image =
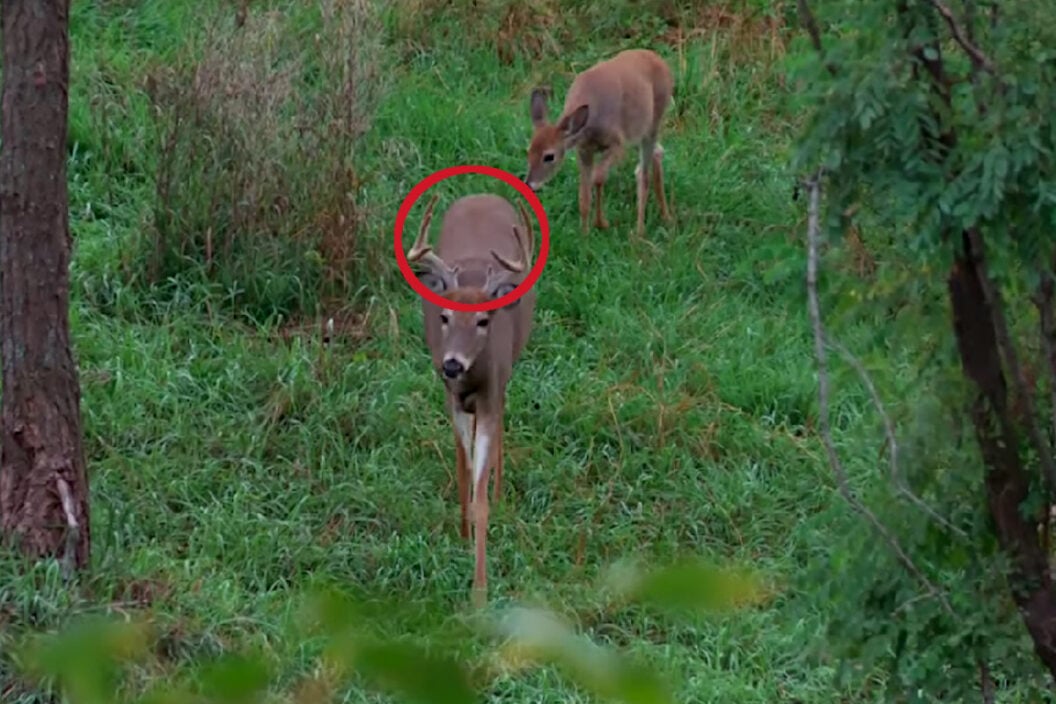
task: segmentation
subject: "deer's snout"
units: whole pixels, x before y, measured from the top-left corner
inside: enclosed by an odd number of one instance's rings
[[[447,358],[442,365],[442,370],[446,378],[451,379],[455,379],[465,372],[465,366],[458,360],[453,358]]]

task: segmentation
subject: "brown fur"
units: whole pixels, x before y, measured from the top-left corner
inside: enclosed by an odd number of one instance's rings
[[[609,225],[603,213],[603,189],[610,170],[622,157],[628,147],[637,145],[639,149],[636,234],[644,233],[644,215],[650,180],[660,205],[662,217],[669,223],[673,219],[664,196],[662,158],[664,151],[658,140],[663,117],[671,102],[673,91],[673,78],[670,69],[660,56],[649,50],[635,49],[622,52],[593,66],[577,76],[566,94],[563,112],[554,124],[546,120],[546,99],[541,89],[533,91],[530,104],[533,134],[528,150],[528,171],[524,179],[533,190],[538,190],[556,173],[568,151],[577,149],[580,175],[579,194],[579,209],[583,233],[588,232],[593,188],[596,201],[595,225],[601,229]]]
[[[502,478],[502,440],[506,389],[514,366],[530,336],[536,296],[534,289],[502,309],[485,312],[466,312],[444,309],[423,299],[426,342],[430,349],[434,368],[445,385],[447,404],[455,431],[456,469],[461,510],[461,535],[469,538],[469,512],[473,513],[475,547],[474,598],[479,605],[486,597],[486,535],[489,510],[487,488],[490,471],[495,468],[494,499],[500,499]],[[429,206],[417,239],[408,256],[408,260],[419,268],[419,278],[441,296],[458,303],[481,303],[504,295],[522,282],[531,268],[531,230],[522,205],[523,223],[509,202],[496,195],[470,195],[455,201],[445,214],[435,254],[426,242],[434,200]],[[458,429],[459,419],[472,418],[471,449],[475,449],[478,430],[490,440],[486,461],[476,485],[471,487],[473,468]],[[445,362],[459,361],[460,369],[453,377],[445,374]]]

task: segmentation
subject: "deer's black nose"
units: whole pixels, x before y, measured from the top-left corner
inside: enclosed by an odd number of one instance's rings
[[[465,370],[462,363],[452,358],[453,359],[448,359],[443,362],[442,369],[445,376],[450,379],[456,378],[464,372]]]

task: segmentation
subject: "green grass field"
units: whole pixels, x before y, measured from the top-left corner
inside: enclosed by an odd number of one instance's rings
[[[347,587],[410,604],[409,611],[390,614],[384,629],[413,635],[466,617],[472,568],[470,546],[459,538],[452,435],[424,342],[419,299],[399,277],[391,253],[392,223],[405,192],[433,170],[460,163],[486,163],[521,175],[529,136],[528,95],[539,82],[553,85],[552,113],[575,72],[623,48],[648,45],[668,59],[676,75],[676,101],[663,132],[667,189],[678,223],[666,228],[650,200],[645,241],[634,241],[634,157],[617,167],[605,192],[610,230],[579,233],[573,162],[540,195],[551,221],[551,257],[540,281],[534,334],[509,389],[505,501],[492,509],[489,543],[490,605],[541,604],[572,617],[590,638],[638,658],[671,681],[680,702],[870,702],[882,696],[862,686],[841,690],[824,646],[825,628],[839,613],[809,582],[848,533],[866,531],[839,499],[817,435],[816,375],[804,294],[803,201],[793,202],[789,160],[798,116],[788,103],[782,64],[791,39],[780,15],[746,6],[681,10],[681,21],[667,26],[650,12],[676,3],[582,5],[592,31],[563,27],[547,2],[513,17],[533,30],[504,35],[500,3],[427,16],[420,1],[383,18],[383,89],[357,153],[357,279],[340,302],[312,300],[322,315],[345,314],[331,345],[320,343],[318,315],[256,317],[224,302],[229,293],[187,275],[145,287],[135,268],[153,214],[156,149],[145,77],[172,63],[210,15],[189,3],[143,0],[73,4],[70,194],[74,245],[72,325],[81,374],[93,517],[93,566],[85,586],[71,593],[53,573],[35,572],[3,588],[6,619],[52,629],[80,614],[148,612],[163,636],[156,663],[132,669],[127,684],[133,691],[178,675],[194,658],[250,647],[279,663],[286,686],[312,669],[312,653],[286,635],[298,594],[319,584]],[[764,605],[689,620],[664,617],[646,609],[605,610],[596,584],[609,566],[629,557],[659,565],[692,555],[760,571],[775,592]],[[849,382],[838,388],[834,412],[841,450],[857,483],[880,474],[879,437],[864,390]],[[499,676],[484,686],[490,699],[513,702],[587,702],[590,697],[550,668]],[[886,393],[905,394],[913,383],[895,335],[881,336],[857,318],[832,322],[859,354],[886,354],[879,376]],[[825,284],[829,305],[863,283],[846,253],[830,253]],[[466,192],[513,192],[485,178],[445,181],[440,209]],[[887,272],[912,271],[876,241],[874,253]],[[10,689],[14,704],[44,701],[27,682]],[[450,646],[478,658],[491,646],[480,637]],[[352,688],[344,701],[383,701],[375,690]],[[261,279],[289,288],[284,272],[260,270]],[[936,316],[924,296],[910,310]],[[537,55],[496,51],[505,41]],[[233,32],[234,4],[221,13]],[[408,221],[417,228],[423,203]]]

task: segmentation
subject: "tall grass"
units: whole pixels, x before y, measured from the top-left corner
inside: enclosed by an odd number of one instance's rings
[[[290,11],[251,12],[236,26],[231,16],[215,19],[174,66],[160,65],[148,78],[158,124],[160,145],[153,214],[153,251],[148,261],[148,282],[153,283],[190,272],[219,285],[226,298],[256,318],[313,310],[322,299],[346,296],[354,290],[358,232],[362,225],[359,197],[358,147],[385,84],[376,4],[367,0],[329,0]]]
[[[561,95],[574,72],[624,46],[653,46],[672,64],[677,80],[675,106],[664,128],[666,182],[678,222],[666,228],[650,206],[644,240],[630,237],[635,217],[633,163],[616,168],[605,191],[611,230],[579,234],[571,164],[540,194],[553,226],[550,260],[539,282],[536,329],[509,388],[504,501],[492,509],[489,580],[495,605],[543,604],[569,616],[584,634],[658,670],[682,702],[861,702],[881,700],[888,673],[868,671],[851,683],[837,683],[826,627],[839,621],[847,544],[869,545],[862,528],[837,498],[817,440],[814,369],[804,307],[801,215],[785,165],[798,116],[790,107],[780,64],[790,47],[784,7],[765,3],[416,1],[374,6],[363,0],[249,3],[241,27],[238,4],[132,0],[74,5],[71,105],[71,215],[75,237],[73,329],[82,374],[95,541],[92,570],[75,586],[64,585],[47,567],[0,580],[0,652],[26,628],[55,629],[84,614],[142,615],[159,634],[151,660],[125,672],[124,688],[137,693],[186,676],[196,659],[221,653],[261,651],[280,674],[276,701],[291,700],[301,678],[319,674],[318,653],[287,634],[303,590],[336,585],[410,604],[374,627],[411,636],[447,628],[451,653],[491,663],[493,642],[462,631],[473,557],[458,534],[451,432],[423,342],[419,301],[398,275],[390,254],[394,212],[413,183],[444,165],[481,162],[519,173],[529,135],[528,95],[540,83]],[[826,253],[825,300],[833,333],[864,357],[900,419],[944,377],[919,370],[947,363],[928,326],[943,324],[941,305],[899,253],[865,236],[871,269],[837,248]],[[598,579],[624,557],[660,564],[687,554],[753,567],[774,582],[774,599],[738,612],[673,622],[645,609],[612,609],[599,593]],[[833,402],[838,442],[857,486],[878,491],[876,418],[865,392],[841,376]],[[483,670],[488,698],[513,701],[588,701],[588,696],[550,669]],[[896,278],[904,282],[900,326],[878,332],[884,311],[851,306]],[[51,701],[45,686],[17,676],[8,656],[1,656],[2,701],[23,704]],[[483,178],[445,181],[445,198],[498,187]],[[383,701],[373,690],[349,684],[343,701]],[[340,308],[334,337],[323,340],[323,323]],[[939,350],[927,364],[917,354],[928,344]]]

